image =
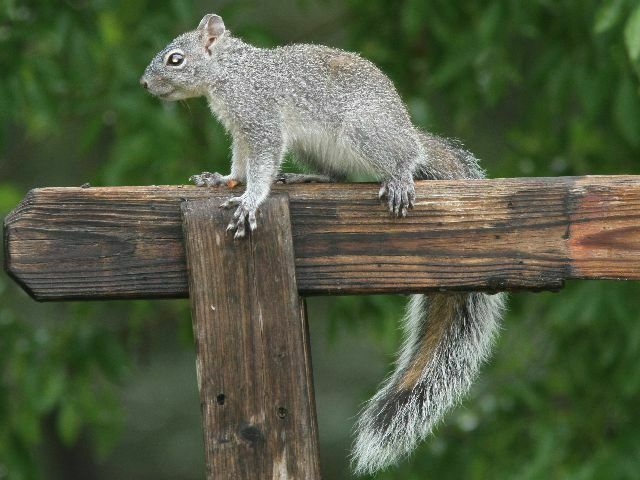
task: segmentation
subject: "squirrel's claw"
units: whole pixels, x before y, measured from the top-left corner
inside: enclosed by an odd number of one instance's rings
[[[244,199],[241,197],[232,197],[222,204],[221,203],[220,208],[229,208],[238,204],[238,207],[234,213],[231,221],[228,225],[226,231],[229,232],[235,231],[234,239],[240,239],[246,237],[246,226],[248,225],[251,232],[255,231],[257,228],[257,223],[256,216],[257,208],[246,204]]]
[[[233,226],[235,226],[235,230],[234,239],[235,240],[241,239],[245,237],[246,231],[244,222],[242,221],[243,222],[238,222]]]
[[[242,203],[242,198],[240,197],[231,197],[226,201],[221,204],[219,208],[226,209],[233,207]]]
[[[396,217],[406,217],[408,210],[413,208],[415,200],[415,189],[412,181],[397,181],[392,179],[382,183],[378,194],[380,199],[386,198],[387,200],[389,210],[392,215]]]

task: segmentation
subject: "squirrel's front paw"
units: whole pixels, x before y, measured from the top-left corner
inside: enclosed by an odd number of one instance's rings
[[[415,190],[413,180],[403,180],[391,179],[386,181],[382,182],[379,194],[379,198],[387,198],[388,202],[388,207],[391,214],[397,217],[400,216],[405,217],[409,208],[413,208],[415,199]]]
[[[218,186],[225,185],[231,188],[233,188],[240,183],[229,175],[224,176],[216,172],[213,173],[209,172],[202,172],[201,174],[193,175],[188,180],[193,183],[197,186],[212,186],[216,187]]]
[[[220,208],[230,208],[237,205],[239,206],[234,213],[231,221],[227,227],[227,231],[235,231],[234,238],[237,239],[244,238],[246,234],[246,225],[248,224],[250,231],[255,231],[257,227],[256,215],[257,207],[249,203],[241,196],[239,197],[232,197],[222,204],[221,203]]]

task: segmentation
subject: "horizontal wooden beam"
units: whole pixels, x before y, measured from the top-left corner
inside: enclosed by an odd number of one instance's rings
[[[566,279],[640,279],[640,176],[596,176],[588,177],[533,178],[451,181],[423,181],[416,184],[418,202],[406,219],[393,219],[378,201],[376,184],[321,184],[278,186],[273,190],[289,193],[298,286],[301,294],[409,293],[436,290],[474,290],[559,289]],[[31,190],[4,222],[5,248],[5,269],[37,300],[116,298],[184,297],[188,296],[187,276],[180,212],[181,201],[211,197],[221,201],[230,195],[230,190],[187,186],[146,187],[46,188]]]

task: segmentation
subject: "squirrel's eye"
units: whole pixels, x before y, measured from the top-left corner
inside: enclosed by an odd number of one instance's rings
[[[182,64],[184,60],[184,56],[182,54],[178,53],[172,53],[167,59],[167,65],[172,66],[178,66]]]

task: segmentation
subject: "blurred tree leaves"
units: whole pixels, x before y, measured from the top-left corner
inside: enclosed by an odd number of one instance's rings
[[[491,176],[640,173],[640,6],[636,0],[498,0],[464,1],[432,0],[316,2],[304,1],[305,14],[291,21],[292,8],[279,2],[222,2],[215,7],[235,33],[264,46],[311,39],[305,32],[324,32],[343,47],[363,53],[392,77],[420,127],[461,139],[480,157]],[[175,0],[161,4],[147,0],[2,0],[0,12],[0,213],[6,214],[32,185],[92,183],[98,185],[182,183],[197,170],[228,170],[228,140],[201,100],[168,105],[146,95],[136,83],[149,59],[176,34],[196,25],[210,3]],[[407,464],[376,477],[382,479],[465,478],[634,478],[640,468],[637,402],[640,397],[640,375],[633,367],[640,357],[640,288],[634,283],[577,282],[557,294],[514,294],[495,357],[484,371],[471,396]],[[191,343],[187,304],[179,302],[134,302],[36,306],[4,276],[0,276],[0,478],[37,478],[45,462],[38,453],[51,426],[59,441],[71,448],[87,438],[97,458],[105,458],[122,429],[123,414],[117,391],[158,322],[174,322],[182,345]],[[368,331],[390,359],[399,342],[399,321],[404,297],[331,298],[328,328],[334,339]],[[312,24],[319,10],[334,12],[317,29],[292,27]],[[341,459],[322,459],[332,467]]]
[[[625,10],[626,0],[608,0],[600,3],[602,4],[596,11],[594,23],[594,33],[599,34],[604,33],[617,25],[621,18]]]
[[[640,66],[640,5],[637,5],[631,14],[626,23],[624,32],[625,36],[625,41],[628,54],[635,67]]]

